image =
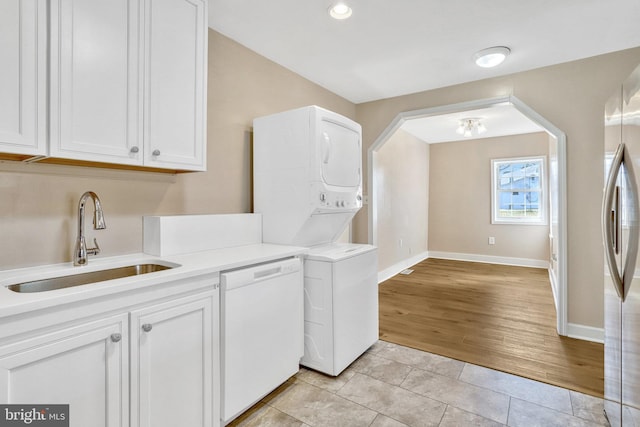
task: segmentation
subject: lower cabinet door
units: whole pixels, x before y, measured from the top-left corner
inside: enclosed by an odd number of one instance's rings
[[[125,427],[129,425],[128,394],[128,338],[127,315],[123,314],[76,326],[57,330],[0,347],[0,403],[29,405],[58,404],[68,404],[70,426]]]
[[[198,426],[209,427],[214,425],[213,400],[213,334],[214,320],[212,314],[213,298],[219,294],[206,294],[173,301],[145,308],[131,313],[131,427],[153,427]]]

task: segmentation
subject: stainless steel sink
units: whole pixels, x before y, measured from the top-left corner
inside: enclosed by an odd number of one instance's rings
[[[174,267],[158,264],[138,264],[127,266],[76,274],[26,282],[11,285],[7,288],[15,292],[23,293],[40,292],[71,287],[98,282],[150,273],[173,268]]]

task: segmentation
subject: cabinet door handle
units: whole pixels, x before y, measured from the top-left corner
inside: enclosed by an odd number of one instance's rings
[[[113,333],[115,334],[111,334],[110,338],[112,342],[116,343],[120,341],[121,341],[122,337],[123,336],[119,333]]]
[[[159,156],[161,153],[159,149],[155,149],[154,151],[153,149],[152,155],[155,156]]]
[[[142,330],[145,332],[150,332],[152,329],[152,325],[150,324],[143,324],[142,326]]]
[[[137,146],[133,146],[132,148],[131,146],[130,152],[133,153],[138,153],[139,151],[139,147]]]

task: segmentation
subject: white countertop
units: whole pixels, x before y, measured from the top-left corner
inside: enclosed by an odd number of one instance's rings
[[[76,267],[69,263],[56,264],[0,271],[0,318],[54,306],[127,291],[135,284],[135,289],[155,286],[166,282],[190,278],[245,266],[303,254],[307,252],[307,248],[269,244],[254,244],[242,246],[183,254],[158,257],[141,253],[102,258],[91,258],[86,266]],[[178,267],[157,272],[43,292],[20,293],[9,290],[7,286],[19,283],[125,266],[146,263],[153,263],[169,265],[177,263]]]

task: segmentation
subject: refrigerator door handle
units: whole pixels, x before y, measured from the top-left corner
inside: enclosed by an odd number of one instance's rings
[[[612,281],[619,297],[624,299],[624,287],[622,278],[615,261],[616,246],[619,245],[618,241],[619,239],[618,232],[620,224],[620,213],[617,202],[615,207],[613,202],[616,198],[616,183],[618,174],[624,158],[624,144],[620,144],[617,149],[612,162],[607,179],[604,192],[602,211],[602,227],[606,261],[610,272]]]
[[[625,250],[624,269],[622,273],[623,293],[622,301],[624,301],[629,292],[629,288],[632,284],[636,275],[635,271],[638,254],[638,248],[640,241],[640,233],[638,219],[640,208],[638,199],[639,197],[636,179],[632,162],[627,159],[630,159],[627,148],[625,148],[626,153],[623,160],[623,166],[625,170],[624,178],[625,182],[624,187],[625,192],[624,197],[625,226],[628,237]],[[620,231],[623,231],[621,226]]]
[[[621,253],[621,249],[620,245],[621,235],[622,234],[620,216],[622,211],[621,202],[620,186],[616,186],[614,192],[614,206],[611,212],[612,217],[613,237],[613,243],[614,253],[617,255]],[[622,277],[624,283],[624,274]]]

